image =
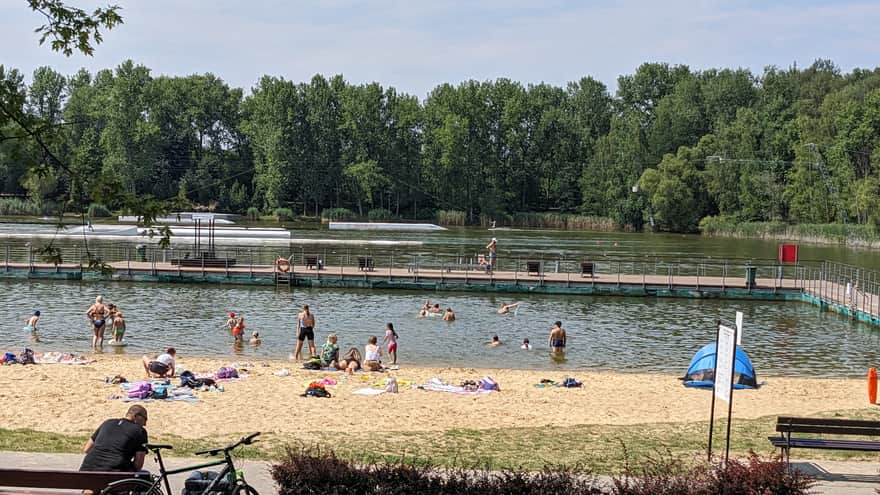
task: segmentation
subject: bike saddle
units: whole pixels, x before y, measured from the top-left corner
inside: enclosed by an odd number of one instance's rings
[[[152,444],[146,443],[148,444],[144,444],[144,447],[149,450],[152,450],[157,451],[161,449],[166,449],[170,450],[174,447],[170,445],[160,444]]]

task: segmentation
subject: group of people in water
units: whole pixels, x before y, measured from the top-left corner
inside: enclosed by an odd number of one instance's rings
[[[88,317],[91,324],[93,334],[92,343],[93,349],[103,349],[105,331],[109,326],[112,336],[112,344],[119,345],[123,343],[123,339],[126,329],[126,324],[121,312],[115,304],[105,304],[103,296],[100,295],[95,298],[95,303],[90,306],[86,312],[86,316]]]

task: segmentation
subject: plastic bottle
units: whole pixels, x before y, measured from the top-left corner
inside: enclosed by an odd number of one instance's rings
[[[878,380],[878,376],[876,368],[870,368],[868,371],[868,378],[867,382],[868,386],[868,396],[870,404],[877,404]]]

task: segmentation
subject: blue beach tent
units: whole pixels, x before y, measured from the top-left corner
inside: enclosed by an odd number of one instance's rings
[[[692,387],[712,388],[714,381],[714,373],[716,358],[716,343],[711,343],[702,347],[694,356],[683,379],[685,386]],[[752,389],[758,387],[754,368],[749,358],[741,348],[737,347],[735,355],[734,374],[734,389]]]

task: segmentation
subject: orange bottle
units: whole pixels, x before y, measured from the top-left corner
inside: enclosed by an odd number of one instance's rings
[[[876,368],[870,368],[868,371],[868,396],[870,404],[877,404],[878,380],[878,376]]]

